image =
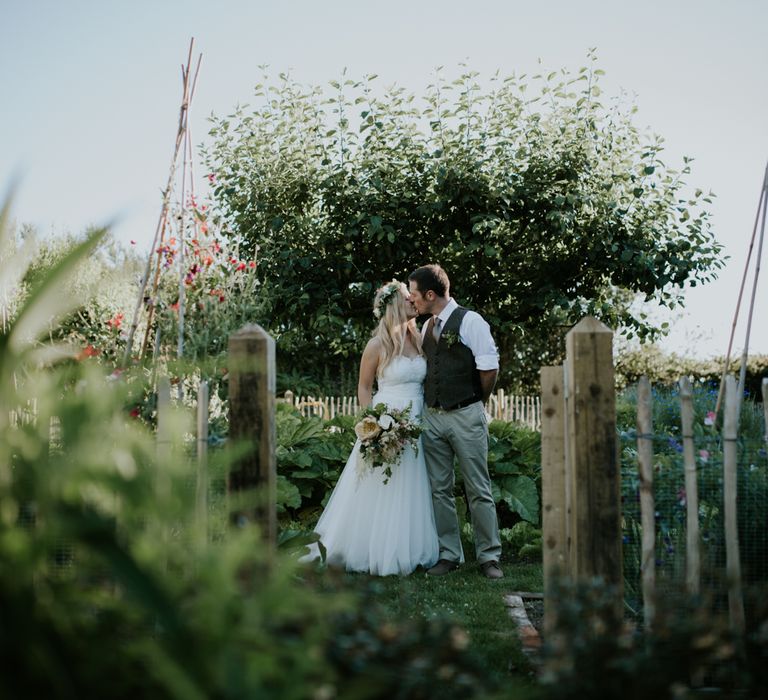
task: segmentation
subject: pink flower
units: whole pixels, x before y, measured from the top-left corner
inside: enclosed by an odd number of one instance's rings
[[[100,351],[89,343],[80,352],[77,357],[78,360],[83,360],[87,357],[97,357]]]
[[[699,452],[699,457],[703,463],[707,462],[710,456],[710,455],[709,451],[705,449],[701,449]]]
[[[132,239],[130,241],[131,246],[132,245],[136,245],[136,240]]]
[[[706,415],[705,419],[704,420],[704,424],[707,426],[711,426],[715,424],[716,420],[716,413],[713,411],[709,411]]]
[[[107,324],[110,328],[119,329],[122,323],[124,317],[124,313],[117,313],[115,316],[107,321]]]

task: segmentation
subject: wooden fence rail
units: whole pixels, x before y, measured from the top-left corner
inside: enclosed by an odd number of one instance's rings
[[[541,401],[539,396],[526,396],[507,394],[502,388],[495,392],[486,404],[486,410],[494,419],[520,423],[525,425],[534,430],[539,430],[541,425]],[[306,417],[317,416],[328,420],[340,415],[347,416],[356,415],[360,409],[359,403],[356,397],[302,396],[289,390],[284,395],[281,401],[291,404]]]

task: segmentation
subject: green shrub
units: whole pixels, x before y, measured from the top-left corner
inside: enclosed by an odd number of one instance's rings
[[[693,381],[715,389],[719,386],[724,366],[724,356],[705,360],[683,357],[677,354],[663,351],[659,346],[650,344],[634,348],[623,348],[616,354],[615,373],[617,387],[621,389],[635,385],[640,377],[644,375],[653,383],[669,388],[675,386],[681,376],[690,377]],[[745,389],[750,396],[759,401],[761,394],[760,388],[763,377],[768,376],[768,355],[749,355],[747,364]],[[741,357],[736,356],[729,362],[729,372],[739,374],[741,365]]]
[[[706,697],[728,698],[737,697],[759,698],[765,689],[765,662],[768,657],[768,610],[763,593],[749,598],[749,619],[744,644],[731,634],[726,615],[712,612],[711,601],[691,598],[677,590],[658,597],[653,629],[641,632],[628,623],[616,603],[616,591],[597,581],[577,585],[557,583],[554,588],[556,613],[554,628],[545,638],[541,680],[550,699],[599,698],[625,700],[652,698],[693,698],[706,691]]]

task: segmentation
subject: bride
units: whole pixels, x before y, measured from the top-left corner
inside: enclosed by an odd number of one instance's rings
[[[368,572],[375,575],[409,574],[419,566],[429,568],[437,561],[439,550],[428,478],[419,438],[418,450],[406,445],[387,483],[381,469],[373,469],[360,463],[360,440],[356,443],[315,529],[325,549],[328,563],[343,566],[349,571]],[[419,421],[423,406],[423,382],[426,372],[426,363],[421,350],[421,337],[415,325],[416,309],[407,298],[408,290],[404,284],[394,280],[377,290],[374,301],[374,315],[378,320],[378,325],[362,356],[359,375],[358,396],[361,407],[383,403],[394,409],[411,408],[411,416]],[[318,558],[319,552],[316,543],[304,560]],[[374,380],[378,380],[378,391],[372,396]]]

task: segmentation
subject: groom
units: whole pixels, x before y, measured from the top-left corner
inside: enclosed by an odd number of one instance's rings
[[[423,348],[427,361],[427,373],[425,381],[425,406],[422,437],[426,464],[431,484],[433,504],[440,548],[439,561],[426,573],[437,576],[447,574],[464,560],[454,496],[454,457],[458,458],[465,485],[474,533],[476,556],[482,572],[489,579],[499,579],[504,576],[498,564],[501,551],[496,512],[487,465],[488,429],[484,406],[494,387],[498,371],[498,353],[487,322],[478,314],[460,306],[449,295],[450,283],[446,272],[438,265],[425,265],[409,274],[409,297],[419,314],[433,315],[422,329]]]

